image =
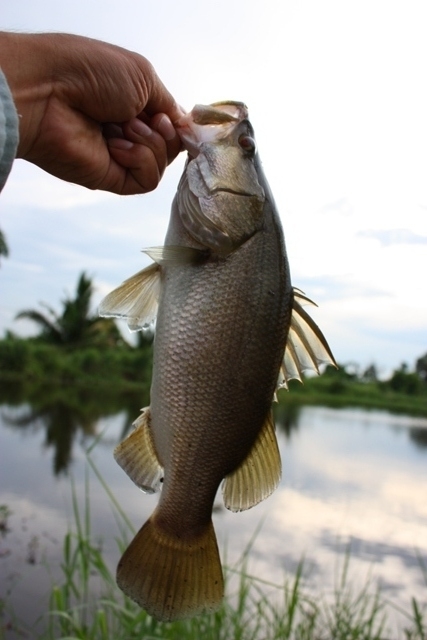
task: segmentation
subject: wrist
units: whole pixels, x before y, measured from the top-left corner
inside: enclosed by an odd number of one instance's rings
[[[19,34],[0,32],[0,65],[7,80],[19,117],[19,143],[16,157],[25,157],[31,147],[39,129],[48,99],[52,92],[53,82],[51,68],[52,53],[48,34]]]

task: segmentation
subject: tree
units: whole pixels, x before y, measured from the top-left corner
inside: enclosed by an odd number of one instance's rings
[[[373,364],[369,365],[363,373],[361,379],[366,382],[377,382],[378,380],[378,376],[376,364],[372,363]]]
[[[422,356],[416,360],[416,371],[423,381],[427,383],[427,353]]]
[[[415,395],[421,391],[422,382],[416,373],[409,372],[409,368],[406,363],[402,363],[399,369],[394,371],[388,383],[389,385],[394,391],[404,393],[410,395]]]
[[[62,301],[63,309],[60,315],[53,308],[46,304],[40,304],[48,313],[43,313],[37,310],[30,309],[24,310],[17,314],[16,319],[29,319],[38,324],[41,330],[40,337],[47,342],[60,345],[82,345],[87,344],[114,345],[124,341],[114,321],[102,319],[97,315],[91,314],[90,310],[93,293],[93,284],[91,279],[82,271],[77,283],[75,298],[67,298]]]

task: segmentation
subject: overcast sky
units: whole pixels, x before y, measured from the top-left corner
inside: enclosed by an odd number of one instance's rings
[[[214,3],[191,0],[120,0],[74,0],[68,4],[50,0],[22,0],[1,5],[0,28],[6,30],[71,32],[105,40],[137,51],[151,60],[167,87],[184,107],[226,99],[241,100],[248,105],[261,157],[282,219],[294,285],[302,289],[320,305],[311,313],[326,335],[339,363],[355,361],[364,367],[374,361],[384,374],[406,361],[410,366],[427,351],[426,254],[427,250],[427,4],[422,0],[219,0]],[[34,330],[30,323],[13,320],[17,311],[46,302],[57,308],[66,293],[72,293],[81,270],[87,270],[97,286],[96,301],[147,263],[141,248],[162,244],[172,199],[182,170],[184,154],[170,167],[156,192],[144,196],[118,197],[64,183],[23,161],[17,161],[0,199],[0,225],[6,234],[11,253],[0,269],[0,332],[10,329],[24,335]]]

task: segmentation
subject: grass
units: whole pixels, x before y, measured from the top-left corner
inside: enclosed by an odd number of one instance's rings
[[[249,574],[248,567],[251,545],[246,548],[239,561],[234,565],[225,564],[226,596],[221,607],[216,613],[173,623],[160,623],[143,611],[119,590],[99,544],[94,541],[91,533],[89,471],[90,467],[107,493],[119,527],[118,548],[121,553],[135,531],[93,462],[89,450],[83,504],[79,503],[74,485],[72,491],[74,519],[73,530],[68,532],[63,540],[61,580],[52,587],[48,614],[45,618],[45,634],[37,636],[42,640],[267,640],[394,640],[427,640],[427,606],[413,598],[406,609],[398,610],[407,622],[399,633],[389,625],[390,606],[369,578],[361,589],[353,588],[349,574],[351,557],[348,552],[338,575],[333,593],[313,594],[303,578],[304,561],[301,561],[294,575],[285,578],[283,584],[274,584]],[[420,565],[427,586],[427,568],[420,557]],[[28,635],[23,632],[21,637],[33,637],[30,630]]]
[[[45,640],[109,640],[113,638],[120,640],[188,639],[195,640],[336,640],[387,640],[398,637],[387,628],[386,604],[382,602],[379,591],[371,591],[369,583],[359,591],[353,591],[348,581],[348,564],[343,568],[340,581],[331,600],[324,596],[320,599],[308,594],[302,580],[303,566],[301,562],[295,575],[280,585],[274,585],[248,574],[246,568],[248,548],[237,566],[226,568],[227,597],[217,613],[175,623],[159,623],[120,593],[99,549],[91,544],[85,531],[66,535],[64,542],[63,584],[53,587],[49,616],[49,626]],[[413,598],[411,612],[407,613],[408,623],[402,637],[408,640],[426,640],[426,610]],[[90,584],[96,576],[96,584]]]

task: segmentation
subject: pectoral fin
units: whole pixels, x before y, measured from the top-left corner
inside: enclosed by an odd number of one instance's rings
[[[150,409],[145,407],[134,423],[135,429],[114,449],[114,457],[117,462],[138,487],[147,493],[154,493],[160,489],[163,476],[163,469],[157,456],[152,437],[150,427]]]
[[[281,477],[281,461],[275,431],[273,414],[270,412],[249,454],[239,467],[225,478],[222,487],[225,506],[232,511],[236,512],[251,508],[266,498],[276,489]]]
[[[194,248],[182,246],[166,246],[162,247],[155,247],[144,250],[155,262],[128,279],[104,298],[99,307],[99,315],[103,317],[114,317],[126,319],[130,331],[136,331],[153,327],[156,319],[161,285],[161,266],[174,266],[198,262],[206,256],[206,252]]]
[[[277,388],[288,388],[287,382],[291,379],[296,379],[302,382],[302,372],[306,370],[313,370],[319,374],[319,364],[329,364],[338,367],[325,337],[317,325],[303,308],[302,303],[316,305],[299,290],[294,287],[294,300],[290,326],[283,360],[279,376]]]
[[[155,247],[144,249],[144,253],[150,256],[157,264],[167,266],[177,266],[187,264],[194,264],[204,259],[209,254],[204,250],[202,250],[191,247],[178,245],[166,245],[168,246]]]
[[[99,315],[103,317],[114,317],[126,319],[128,326],[131,331],[135,331],[150,327],[154,322],[157,314],[158,300],[161,285],[160,276],[160,266],[154,263],[123,282],[123,283],[104,298],[99,307]]]

